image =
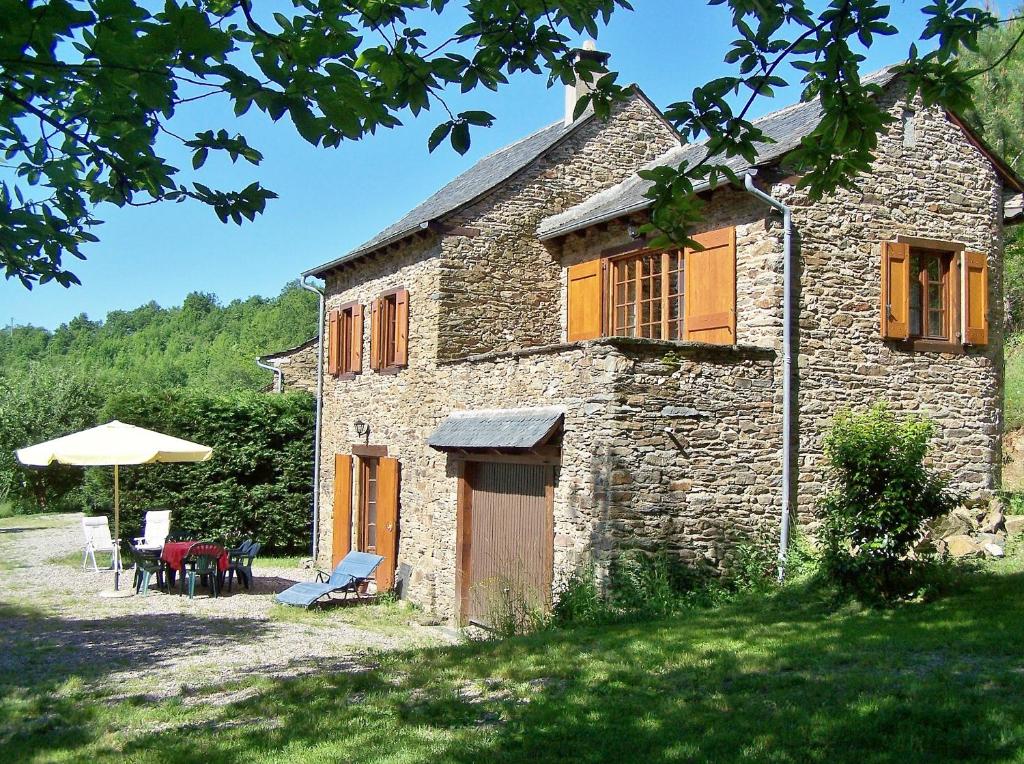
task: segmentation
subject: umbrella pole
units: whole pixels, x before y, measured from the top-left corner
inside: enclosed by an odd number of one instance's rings
[[[113,558],[115,573],[115,591],[119,590],[119,579],[121,566],[120,561],[119,513],[119,465],[113,465],[114,487],[114,543]]]

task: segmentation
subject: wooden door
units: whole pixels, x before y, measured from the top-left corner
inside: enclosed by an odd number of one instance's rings
[[[359,551],[378,554],[384,557],[375,575],[378,593],[393,589],[397,559],[399,488],[399,464],[397,459],[385,457],[361,457],[360,462],[359,523],[358,541]]]
[[[553,544],[551,467],[531,464],[481,462],[466,464],[466,489],[460,530],[464,542],[461,557],[460,583],[464,617],[471,622],[487,626],[492,625],[494,616],[510,607],[546,607],[550,597]]]
[[[336,454],[335,459],[332,535],[332,566],[337,566],[351,548],[352,524],[352,456],[345,454]]]

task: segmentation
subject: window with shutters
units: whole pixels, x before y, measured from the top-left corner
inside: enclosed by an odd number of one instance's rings
[[[968,345],[985,345],[988,340],[988,264],[984,253],[963,250],[963,246],[907,237],[902,241],[884,242],[882,246],[881,333],[883,338],[909,343],[914,349],[949,351]]]
[[[350,379],[361,372],[362,358],[363,317],[362,306],[357,303],[349,303],[329,312],[328,321],[328,359],[329,373],[341,379]]]
[[[380,372],[394,372],[406,366],[408,362],[408,309],[409,299],[407,290],[400,288],[384,293],[373,303],[371,319],[371,364],[373,369]]]
[[[735,229],[731,227],[694,235],[699,247],[658,251],[642,251],[587,261],[569,267],[567,275],[567,340],[578,341],[604,336],[619,336],[674,341],[680,340],[722,344],[736,344],[736,269]]]
[[[647,253],[615,259],[610,264],[610,320],[609,335],[671,340],[683,339],[684,256],[680,250]]]

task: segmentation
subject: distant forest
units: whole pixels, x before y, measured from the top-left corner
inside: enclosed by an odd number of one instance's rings
[[[53,331],[33,326],[18,326],[0,332],[0,376],[19,377],[40,365],[89,379],[108,391],[120,388],[140,392],[187,388],[193,391],[215,393],[259,389],[271,382],[271,374],[255,365],[255,357],[301,344],[316,333],[317,297],[292,281],[274,298],[256,296],[222,305],[214,294],[195,292],[188,295],[180,307],[163,308],[153,301],[134,310],[109,312],[104,321],[95,321],[82,314]]]

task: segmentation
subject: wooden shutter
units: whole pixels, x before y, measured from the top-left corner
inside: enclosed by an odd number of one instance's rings
[[[351,549],[352,525],[352,469],[353,461],[351,455],[341,454],[335,454],[335,463],[332,535],[332,566],[336,566]]]
[[[593,339],[601,336],[602,331],[601,320],[601,293],[602,259],[596,259],[568,267],[567,312],[567,341],[573,341]]]
[[[349,371],[353,373],[360,373],[362,369],[363,341],[363,309],[362,305],[354,305],[351,309],[352,313],[351,324],[350,355],[348,363]]]
[[[338,375],[340,368],[340,348],[341,344],[340,327],[340,312],[337,310],[333,310],[328,313],[328,344],[327,353],[328,373],[331,375]]]
[[[394,576],[397,564],[398,519],[399,505],[399,462],[395,457],[381,457],[378,462],[377,487],[376,551],[385,558],[378,568],[376,575],[377,588],[379,592],[388,591],[394,587]]]
[[[988,343],[988,265],[986,256],[983,252],[966,251],[962,259],[963,267],[962,302],[963,341],[967,344],[983,345]]]
[[[383,351],[383,344],[381,340],[381,311],[380,300],[376,300],[372,303],[371,310],[370,351],[370,369],[377,370],[382,367],[381,359]]]
[[[735,228],[730,227],[696,235],[692,237],[704,248],[699,251],[687,247],[685,253],[685,274],[684,321],[685,339],[716,344],[736,344],[736,257]]]
[[[910,279],[910,244],[890,242],[883,242],[881,257],[881,334],[883,338],[904,340],[909,337]]]
[[[407,290],[401,289],[395,294],[395,354],[394,365],[403,367],[408,365],[408,336],[409,314],[409,294]]]

